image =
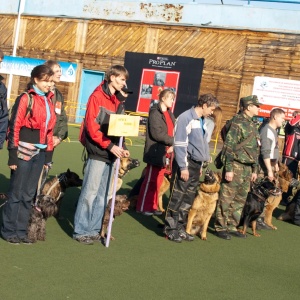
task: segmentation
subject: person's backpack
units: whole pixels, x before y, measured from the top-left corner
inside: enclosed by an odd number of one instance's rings
[[[221,169],[224,166],[225,162],[225,156],[227,148],[224,144],[223,145],[222,150],[219,152],[214,161],[214,163],[217,169]],[[227,133],[228,133],[231,126],[237,115],[236,115],[231,118],[231,119],[226,121],[226,123],[221,130],[221,137],[224,143],[226,139]],[[241,144],[236,145],[235,150],[239,150],[250,141],[253,137],[253,131],[247,138],[240,143]]]
[[[223,142],[225,142],[227,134],[228,133],[232,123],[235,119],[238,114],[237,114],[235,115],[231,118],[232,119],[227,120],[223,127],[222,128],[220,132],[221,137]]]
[[[32,111],[34,100],[31,94],[25,92],[18,96],[14,103],[9,110],[8,115],[9,124],[13,118],[14,120],[20,101],[20,100],[24,94],[26,94],[28,98],[28,102],[26,111],[25,118],[31,114],[32,114]]]
[[[219,152],[214,161],[214,163],[217,169],[221,169],[224,165],[225,161],[225,157],[226,147],[223,146],[221,151]],[[228,133],[232,123],[236,116],[235,114],[231,119],[227,120],[220,132],[220,133],[223,143],[225,142],[227,134]]]

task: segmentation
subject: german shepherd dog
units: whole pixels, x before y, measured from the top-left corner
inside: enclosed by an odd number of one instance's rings
[[[76,173],[72,172],[68,168],[67,172],[62,173],[54,178],[47,181],[43,187],[41,194],[37,196],[35,203],[34,203],[29,222],[28,231],[28,237],[32,242],[36,242],[37,240],[44,241],[46,237],[46,233],[45,228],[47,219],[52,216],[56,216],[59,211],[59,207],[60,202],[63,197],[65,192],[68,187],[77,187],[82,185],[82,181]]]
[[[283,221],[293,221],[295,216],[295,213],[297,202],[298,201],[296,195],[299,191],[300,190],[300,186],[299,175],[298,176],[298,180],[293,178],[290,182],[290,186],[293,187],[292,196],[290,196],[290,200],[288,204],[286,206],[285,212],[281,214],[277,219]],[[299,169],[298,172],[299,174]]]
[[[279,170],[277,174],[276,175],[277,178],[275,182],[281,190],[283,192],[288,192],[289,187],[297,187],[297,180],[293,178],[293,174],[292,173],[285,164],[279,163]],[[280,202],[282,199],[282,194],[278,195],[271,195],[267,200],[265,206],[265,213],[264,222],[273,229],[276,230],[277,228],[272,223],[272,219],[273,211],[279,206]]]
[[[208,168],[207,168],[205,173],[204,180],[199,187],[198,193],[189,212],[187,225],[186,232],[190,234],[197,235],[203,240],[207,240],[207,230],[209,222],[214,212],[216,207],[216,203],[219,197],[220,184],[221,180],[221,174],[214,172]]]
[[[113,217],[114,218],[117,216],[119,216],[125,211],[129,209],[129,204],[131,203],[127,200],[127,196],[125,195],[116,195],[115,202]],[[110,199],[106,207],[104,215],[102,225],[101,232],[100,234],[102,239],[105,240],[106,236],[106,233],[110,218],[110,214],[111,210],[112,199]],[[115,240],[115,238],[111,235],[110,239],[113,240]]]
[[[243,228],[239,231],[245,234],[251,222],[252,226],[253,235],[257,237],[261,236],[256,232],[256,221],[263,211],[266,206],[265,217],[265,221],[268,225],[270,224],[274,227],[269,219],[270,214],[270,220],[272,217],[272,211],[268,216],[267,218],[268,207],[266,203],[270,198],[275,197],[281,197],[282,192],[280,188],[276,187],[275,183],[270,181],[266,178],[261,180],[254,183],[253,184],[247,196],[246,202],[242,212],[241,218],[238,227],[243,226]]]
[[[121,188],[123,181],[123,179],[122,179],[130,170],[140,166],[140,162],[138,159],[134,159],[129,157],[124,157],[120,159],[120,163],[118,175],[118,179],[116,191],[117,191]]]

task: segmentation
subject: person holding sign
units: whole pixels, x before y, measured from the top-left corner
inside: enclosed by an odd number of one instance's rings
[[[159,93],[159,102],[155,104],[150,108],[147,126],[146,141],[144,151],[143,161],[147,164],[145,177],[143,181],[138,199],[136,210],[147,216],[163,214],[158,209],[158,200],[159,190],[162,183],[166,171],[166,167],[170,167],[171,163],[171,157],[173,150],[173,134],[175,118],[170,109],[172,107],[175,97],[175,93],[169,89],[165,89]]]
[[[112,177],[112,172],[115,160],[124,156],[129,156],[129,151],[117,146],[119,141],[119,137],[108,137],[109,114],[120,114],[124,113],[124,108],[122,104],[114,94],[126,86],[126,81],[129,76],[128,71],[123,66],[115,65],[110,68],[106,75],[106,79],[98,86],[90,96],[87,105],[84,126],[86,141],[86,149],[88,153],[88,158],[85,170],[81,192],[78,202],[74,220],[74,231],[73,238],[80,243],[87,245],[91,245],[95,241],[100,241],[100,237],[99,233],[101,228],[104,213],[107,202],[107,197],[111,185]]]

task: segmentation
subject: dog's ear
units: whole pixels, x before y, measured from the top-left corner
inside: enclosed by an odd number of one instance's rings
[[[216,172],[215,174],[217,177],[219,184],[221,182],[222,178],[222,174],[220,172]]]

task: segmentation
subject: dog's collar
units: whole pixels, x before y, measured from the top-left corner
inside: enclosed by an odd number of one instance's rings
[[[252,194],[256,195],[258,198],[257,200],[260,202],[265,202],[266,200],[266,198],[265,198],[258,193],[257,193],[253,191],[252,190]]]
[[[207,194],[211,195],[216,193],[218,192],[208,192],[202,189],[200,185],[200,189],[199,187],[200,191],[201,191]]]

